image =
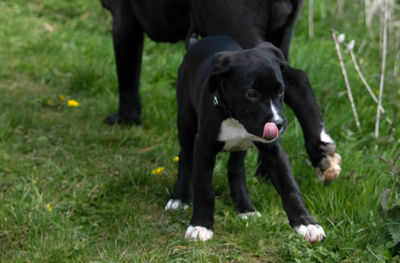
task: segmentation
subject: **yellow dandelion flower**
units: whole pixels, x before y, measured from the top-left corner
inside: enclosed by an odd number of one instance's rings
[[[59,95],[59,97],[60,101],[64,101],[65,99],[65,95]]]
[[[78,107],[79,106],[79,102],[78,102],[75,100],[68,100],[67,105],[70,107]]]
[[[154,168],[151,172],[151,175],[158,175],[162,173],[165,169],[164,167],[159,167],[155,169]]]
[[[53,208],[49,202],[46,206],[47,210],[50,212],[54,211],[53,210]]]
[[[173,162],[179,162],[179,156],[175,156],[174,158],[173,156]]]
[[[37,184],[38,182],[37,178],[36,180],[35,178],[33,181],[34,184]]]
[[[53,107],[55,104],[53,100],[50,99],[46,101],[46,105],[50,107]]]

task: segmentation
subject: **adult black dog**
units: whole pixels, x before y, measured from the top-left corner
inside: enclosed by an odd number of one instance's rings
[[[289,46],[294,24],[302,4],[302,0],[150,0],[143,1],[136,0],[101,0],[104,6],[111,11],[113,19],[112,29],[119,87],[119,107],[118,112],[107,117],[105,121],[110,124],[122,122],[140,123],[141,103],[139,92],[139,82],[144,31],[152,40],[171,42],[185,39],[190,23],[190,10],[192,10],[192,25],[202,36],[219,35],[228,35],[238,42],[243,48],[251,48],[264,41],[271,42],[280,49],[288,60]],[[306,74],[302,71],[291,69],[283,71],[283,77],[286,87],[285,102],[292,108],[302,127],[306,148],[312,163],[317,169],[320,179],[326,183],[332,181],[340,172],[340,156],[335,153],[335,143],[325,130],[321,114]],[[266,173],[266,168],[261,166],[257,173]]]
[[[287,63],[281,51],[270,43],[264,42],[251,49],[243,49],[233,40],[226,36],[213,36],[204,38],[194,44],[188,51],[179,69],[177,88],[178,114],[178,138],[181,146],[178,179],[174,192],[190,193],[193,185],[193,212],[191,222],[185,234],[185,238],[206,241],[213,236],[214,193],[212,187],[212,178],[216,154],[222,150],[231,151],[228,166],[228,175],[232,198],[239,213],[246,216],[256,212],[247,194],[244,162],[245,150],[255,144],[260,151],[270,179],[280,195],[291,226],[308,240],[312,242],[321,241],[325,236],[324,231],[309,213],[304,203],[298,186],[293,177],[288,159],[279,142],[278,138],[285,128],[286,120],[282,111],[283,98],[285,87],[281,71]]]

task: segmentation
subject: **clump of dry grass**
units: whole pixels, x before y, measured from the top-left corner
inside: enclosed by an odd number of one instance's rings
[[[400,28],[400,20],[396,20],[396,10],[399,10],[399,7],[395,0],[364,0],[365,14],[365,22],[368,33],[371,39],[378,38],[379,44],[379,54],[381,59],[379,73],[379,83],[376,89],[371,88],[366,78],[362,72],[360,65],[353,50],[355,44],[353,40],[348,43],[345,54],[350,53],[355,70],[374,101],[377,105],[374,136],[379,138],[380,123],[381,115],[387,113],[383,106],[383,98],[385,87],[385,81],[389,73],[387,69],[388,65],[388,57],[396,58],[400,58],[400,54],[399,49],[394,47],[399,47],[400,39],[400,30],[395,30]],[[333,34],[334,40],[339,59],[339,61],[345,81],[350,102],[352,106],[353,113],[356,121],[357,127],[360,128],[355,104],[351,94],[350,84],[344,64],[344,58],[341,53],[340,44],[336,38],[335,32]],[[393,77],[398,77],[399,67],[399,62],[395,59],[392,73]],[[340,13],[342,2],[338,2],[336,17]],[[388,123],[393,127],[393,123],[391,119],[386,114],[385,118]],[[373,90],[378,90],[377,95]],[[377,27],[377,22],[379,26]]]

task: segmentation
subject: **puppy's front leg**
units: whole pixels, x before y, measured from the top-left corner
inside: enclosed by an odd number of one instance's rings
[[[323,229],[309,213],[306,207],[299,188],[293,176],[289,162],[287,157],[279,142],[275,142],[273,145],[267,146],[259,146],[260,151],[263,151],[262,157],[268,174],[274,186],[280,195],[282,200],[283,207],[288,217],[291,226],[301,235],[307,240],[311,242],[321,241],[326,237]]]
[[[195,140],[194,148],[193,171],[193,212],[190,224],[186,231],[185,238],[194,240],[207,241],[213,237],[213,225],[214,217],[213,219],[214,205],[214,193],[212,185],[212,178],[216,155],[218,151],[212,148],[198,137]]]
[[[332,138],[328,134],[322,119],[322,115],[319,107],[308,79],[307,74],[303,71],[292,68],[288,66],[283,72],[283,76],[286,87],[285,97],[285,101],[293,110],[302,127],[306,148],[312,163],[317,169],[319,178],[326,184],[327,184],[334,180],[341,173],[341,159],[340,155],[336,153],[336,145]]]

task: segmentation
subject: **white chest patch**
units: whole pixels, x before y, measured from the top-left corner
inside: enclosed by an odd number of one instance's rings
[[[218,140],[225,143],[224,147],[223,149],[230,152],[237,151],[242,151],[246,150],[252,146],[254,141],[258,141],[266,143],[274,141],[275,139],[270,141],[266,140],[261,137],[256,136],[247,132],[244,126],[235,119],[230,118],[225,120],[221,123],[220,132],[218,138]]]

